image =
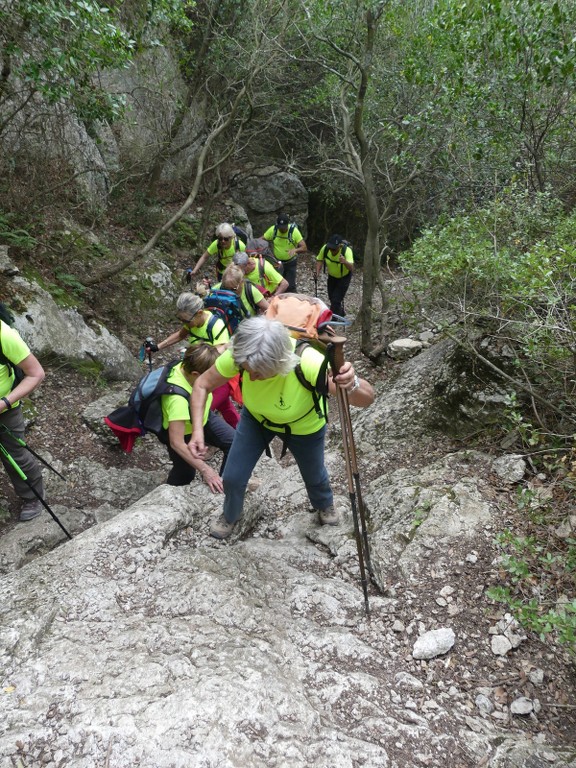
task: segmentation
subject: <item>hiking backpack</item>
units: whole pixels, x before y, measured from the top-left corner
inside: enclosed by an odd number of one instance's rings
[[[243,244],[246,245],[248,241],[248,233],[242,228],[236,224],[232,224],[232,227],[235,234],[235,238],[236,250],[239,250],[239,241],[242,241]]]
[[[324,251],[322,262],[323,264],[323,273],[326,273],[326,262],[329,261],[334,264],[338,264],[342,267],[346,266],[339,263],[340,262],[330,258],[330,249],[325,245],[323,245]],[[348,249],[351,248],[351,244],[347,240],[342,240],[339,248],[341,248],[341,256],[345,256]],[[354,253],[352,252],[353,263],[354,261]]]
[[[294,370],[300,384],[306,389],[311,392],[312,396],[314,409],[320,419],[323,416],[328,422],[328,413],[327,404],[328,396],[327,373],[329,362],[329,357],[325,350],[319,350],[318,346],[314,345],[302,338],[297,340],[295,350],[296,354],[301,358],[304,351],[307,347],[312,346],[316,349],[324,354],[324,360],[319,370],[315,385],[308,381],[305,377],[300,363],[297,364]]]
[[[148,372],[141,378],[130,396],[127,406],[121,406],[104,418],[106,424],[118,438],[122,449],[128,453],[132,451],[136,439],[150,432],[160,437],[165,433],[162,423],[163,419],[162,414],[161,399],[162,395],[175,395],[182,396],[189,400],[191,394],[182,387],[167,381],[173,369],[180,361],[174,361],[166,365]]]
[[[22,381],[25,375],[21,368],[6,357],[2,349],[1,334],[0,332],[0,364],[7,366],[9,370],[9,375],[14,375],[14,379],[11,387],[11,391]],[[14,323],[14,316],[8,308],[3,302],[0,302],[0,320],[10,327],[13,327]]]
[[[292,245],[297,246],[298,244],[294,242],[293,237],[293,233],[297,226],[295,222],[289,224],[287,235],[289,241]],[[276,223],[274,226],[273,236],[272,241],[276,238],[279,228]]]
[[[212,288],[204,299],[204,307],[212,312],[215,316],[223,319],[231,336],[234,333],[239,323],[249,315],[240,298],[234,291],[221,288]],[[245,283],[245,285],[250,285],[250,283]]]
[[[262,258],[269,262],[276,270],[283,263],[275,258],[275,257],[268,241],[263,238],[251,238],[246,245],[246,253],[251,257],[257,258]]]
[[[221,316],[211,309],[210,310],[211,316],[208,322],[206,329],[209,344],[214,345],[225,330],[228,330],[227,324],[225,324],[215,337],[214,333],[214,327],[217,321]],[[202,342],[205,341],[204,337],[199,336],[194,333],[195,328],[188,328],[189,335]]]

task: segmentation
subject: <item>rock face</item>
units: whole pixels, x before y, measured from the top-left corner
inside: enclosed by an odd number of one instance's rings
[[[15,327],[37,357],[55,358],[78,362],[94,361],[102,370],[104,376],[110,380],[137,380],[142,372],[135,355],[104,327],[99,322],[90,327],[75,309],[63,309],[57,305],[51,295],[41,287],[21,277],[5,252],[0,254],[0,267],[13,282],[26,305],[25,311],[20,314],[15,314]]]
[[[251,171],[245,174],[237,174],[232,192],[234,199],[244,207],[251,222],[255,236],[259,236],[269,227],[275,224],[277,214],[282,211],[289,214],[292,220],[296,221],[300,230],[305,237],[306,230],[305,226],[308,215],[308,194],[301,181],[296,175],[281,170],[273,165]]]
[[[374,578],[368,586],[370,617],[365,612],[353,523],[345,487],[338,427],[332,423],[326,459],[345,518],[339,528],[320,527],[309,509],[294,461],[263,458],[255,471],[264,482],[246,497],[244,524],[228,544],[209,538],[209,519],[221,511],[221,499],[197,481],[187,488],[155,487],[166,472],[152,477],[106,469],[81,460],[70,469],[76,482],[92,483],[99,505],[93,516],[102,523],[83,531],[72,510],[58,509],[75,537],[68,542],[47,514],[14,530],[19,542],[0,582],[0,765],[142,768],[280,768],[369,766],[373,768],[507,766],[555,765],[566,766],[574,758],[548,744],[544,728],[533,741],[520,730],[537,713],[542,674],[506,695],[501,667],[494,676],[476,659],[490,649],[490,624],[484,604],[471,594],[463,576],[490,563],[495,509],[485,478],[495,471],[493,456],[467,451],[449,453],[416,470],[408,464],[389,469],[390,432],[379,447],[378,427],[393,413],[408,423],[410,403],[412,434],[425,435],[426,407],[417,408],[418,392],[435,360],[432,348],[406,363],[418,374],[383,393],[368,411],[353,411],[368,520]],[[418,638],[439,635],[446,641],[432,652],[412,654]],[[524,642],[505,661],[532,669]],[[62,544],[42,557],[29,558],[45,548],[48,535]],[[84,415],[88,421],[107,405],[100,401]],[[369,412],[373,423],[365,436],[359,426]],[[505,616],[497,632],[506,632],[512,624]],[[533,709],[516,703],[524,695]],[[516,667],[505,679],[521,678]]]

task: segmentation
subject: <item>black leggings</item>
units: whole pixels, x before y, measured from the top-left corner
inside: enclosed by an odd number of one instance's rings
[[[219,472],[221,476],[225,466],[229,450],[235,434],[235,430],[223,420],[221,416],[211,411],[204,427],[205,439],[206,444],[216,447],[223,451],[223,457]],[[168,453],[173,465],[170,471],[166,483],[175,486],[187,485],[195,479],[196,469],[189,464],[170,446],[167,433],[165,439],[160,440],[167,445]],[[190,441],[192,435],[185,435],[186,444]]]

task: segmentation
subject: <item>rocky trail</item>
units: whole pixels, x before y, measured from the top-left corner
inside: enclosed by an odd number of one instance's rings
[[[523,632],[503,606],[488,601],[485,590],[501,578],[495,534],[515,521],[515,487],[528,470],[520,457],[473,450],[422,425],[443,341],[403,364],[388,360],[378,369],[361,357],[351,332],[348,357],[377,388],[377,404],[353,415],[365,500],[368,511],[374,578],[369,587],[370,616],[365,614],[335,411],[331,422],[327,460],[345,523],[327,532],[309,514],[299,476],[290,457],[263,459],[256,472],[262,483],[249,497],[243,527],[229,544],[208,537],[208,522],[221,503],[199,481],[181,490],[162,485],[167,466],[165,448],[148,438],[129,456],[91,426],[109,405],[110,392],[72,372],[52,369],[35,399],[37,412],[28,441],[67,476],[67,483],[47,474],[49,500],[74,537],[67,543],[47,514],[27,525],[16,523],[15,500],[6,493],[12,514],[0,527],[0,595],[3,617],[0,634],[1,698],[0,765],[88,768],[266,766],[471,768],[477,766],[532,768],[576,765],[576,675],[569,653]],[[360,280],[357,275],[346,306],[357,306]],[[301,270],[301,287],[312,291],[311,269]]]

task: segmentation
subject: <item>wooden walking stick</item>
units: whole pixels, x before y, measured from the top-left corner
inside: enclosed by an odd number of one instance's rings
[[[349,407],[348,393],[336,384],[338,407],[341,427],[349,494],[352,511],[355,535],[366,614],[370,615],[368,596],[368,585],[366,573],[366,568],[372,577],[372,571],[368,541],[364,506],[361,493],[355,446]],[[337,375],[344,362],[344,356],[343,349],[345,338],[341,337],[335,337],[330,340],[327,348],[333,375]]]

